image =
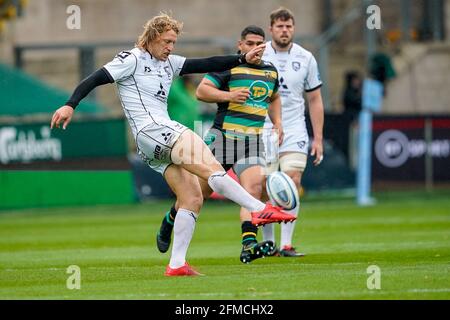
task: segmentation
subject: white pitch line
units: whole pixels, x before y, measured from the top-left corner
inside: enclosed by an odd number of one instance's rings
[[[450,292],[450,288],[442,288],[440,289],[412,289],[408,290],[408,292],[415,293],[425,293],[429,292],[433,293],[440,292]]]

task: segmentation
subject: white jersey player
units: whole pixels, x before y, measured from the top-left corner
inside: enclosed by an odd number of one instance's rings
[[[285,132],[283,142],[279,148],[279,153],[292,152],[307,154],[309,139],[305,119],[305,101],[303,95],[304,92],[311,92],[319,89],[322,85],[319,74],[317,63],[312,54],[294,42],[289,50],[279,52],[275,49],[272,41],[268,41],[265,51],[262,58],[271,62],[277,69],[279,73],[279,93],[282,99],[282,110],[283,128]],[[265,129],[273,128],[269,117],[266,118]],[[270,132],[268,129],[264,132]]]
[[[301,175],[306,167],[309,143],[309,135],[306,128],[305,117],[305,101],[302,94],[306,93],[309,105],[309,111],[314,133],[314,137],[311,147],[311,155],[315,156],[314,164],[319,165],[323,158],[323,149],[322,136],[324,116],[324,110],[320,92],[322,84],[319,73],[317,63],[313,55],[299,45],[292,42],[295,25],[295,21],[291,12],[283,7],[272,12],[270,18],[271,22],[270,31],[272,35],[272,41],[267,43],[263,59],[274,64],[278,71],[279,77],[279,92],[282,102],[282,124],[285,138],[277,151],[276,145],[270,143],[273,136],[270,129],[272,125],[269,118],[267,118],[264,132],[266,137],[264,141],[272,147],[267,146],[265,150],[275,150],[267,153],[267,173],[280,170],[288,174],[300,189]],[[281,225],[280,255],[285,256],[300,256],[292,246],[292,240],[294,224]],[[263,228],[264,240],[274,240],[274,230],[273,225],[268,225]],[[299,206],[290,212],[293,216],[298,216]]]
[[[185,126],[175,121],[170,120],[167,108],[167,100],[171,84],[174,78],[179,75],[187,58],[176,55],[169,55],[166,61],[156,59],[147,51],[140,48],[135,48],[129,51],[122,51],[110,62],[104,66],[112,81],[117,84],[118,94],[125,114],[128,120],[137,145],[139,154],[150,167],[163,175],[171,163],[170,156],[174,144],[182,132],[186,130]]]
[[[135,48],[129,51],[122,51],[113,60],[81,82],[65,105],[54,113],[50,127],[59,127],[62,122],[64,130],[71,120],[75,108],[84,97],[97,86],[113,82],[117,84],[120,100],[136,141],[139,153],[147,164],[153,169],[161,173],[176,195],[179,206],[175,221],[172,253],[165,275],[170,276],[199,275],[186,262],[185,258],[199,212],[203,203],[203,198],[198,178],[206,180],[213,191],[223,195],[251,212],[252,218],[262,224],[276,222],[296,220],[290,215],[282,212],[280,208],[265,204],[253,197],[227,174],[200,137],[181,124],[170,119],[167,110],[167,98],[174,76],[186,74],[224,71],[246,62],[252,64],[259,63],[265,45],[261,45],[242,55],[223,56],[200,59],[189,59],[171,54],[181,28],[182,24],[166,14],[162,14],[151,19],[147,22]],[[267,216],[262,223],[260,215]]]

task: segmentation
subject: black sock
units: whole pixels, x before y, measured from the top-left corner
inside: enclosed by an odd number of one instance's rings
[[[174,224],[175,219],[177,212],[174,205],[170,208],[170,209],[165,215],[162,221],[160,232],[162,234],[170,235],[170,234],[172,231]]]
[[[170,209],[170,211],[166,214],[169,224],[170,222],[173,227],[173,223],[174,223],[177,212],[176,208],[175,210],[175,205],[173,205]]]
[[[253,242],[257,242],[257,240],[256,240],[258,228],[249,221],[244,221],[241,226],[242,234],[242,245],[246,245]]]

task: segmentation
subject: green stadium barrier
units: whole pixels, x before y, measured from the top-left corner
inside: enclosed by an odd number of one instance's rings
[[[123,118],[99,117],[83,117],[71,123],[67,130],[50,130],[49,123],[38,119],[29,121],[18,118],[12,119],[3,119],[0,123],[0,209],[12,209],[41,207],[110,204],[125,204],[134,202],[136,198],[134,188],[133,176],[128,163],[127,156],[126,123]]]
[[[0,88],[0,116],[27,116],[39,114],[52,114],[57,106],[61,105],[70,98],[70,93],[54,87],[50,86],[39,79],[16,68],[13,68],[4,64],[0,63],[0,79],[2,80]],[[88,99],[84,99],[77,108],[77,114],[83,113],[90,114],[101,114],[108,109]]]
[[[15,124],[11,123],[0,124],[0,167],[12,163],[30,163],[34,161],[65,161],[63,160],[91,157],[126,157],[127,153],[126,128],[126,124],[124,119],[121,118],[117,119],[92,119],[72,122],[66,131],[57,129],[51,130],[48,122],[28,123]]]
[[[134,193],[132,172],[128,171],[0,171],[0,209],[12,209],[41,207],[62,206],[94,205],[99,204],[125,204],[134,202],[136,198]]]

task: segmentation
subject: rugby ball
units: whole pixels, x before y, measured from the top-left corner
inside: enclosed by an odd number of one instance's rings
[[[271,174],[267,177],[266,183],[266,187],[267,193],[270,199],[274,205],[284,208],[286,210],[291,210],[295,208],[299,203],[299,197],[297,189],[292,179],[286,174],[280,171],[276,171]]]

